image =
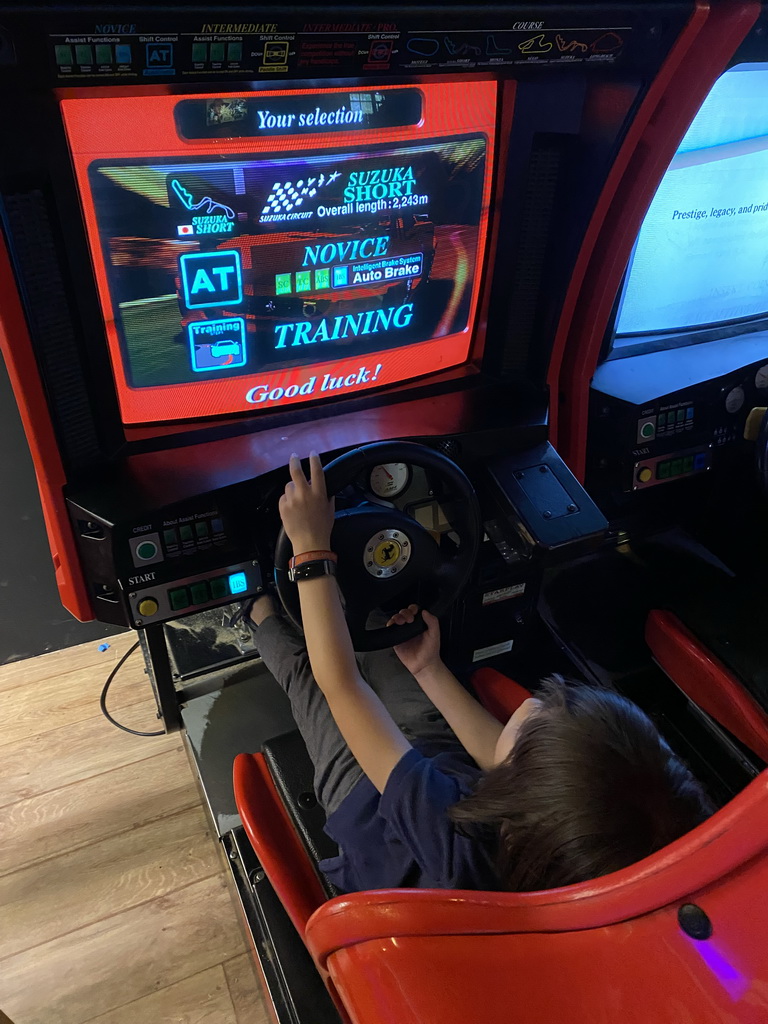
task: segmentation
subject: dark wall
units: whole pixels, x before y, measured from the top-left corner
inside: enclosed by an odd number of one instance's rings
[[[98,623],[80,623],[63,608],[59,600],[32,462],[4,363],[0,358],[0,665],[107,636],[120,631],[117,627]]]

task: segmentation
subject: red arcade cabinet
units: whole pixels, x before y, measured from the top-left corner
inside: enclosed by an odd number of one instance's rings
[[[34,459],[62,602],[74,616],[137,629],[164,728],[182,731],[279,1024],[641,1021],[760,1022],[767,1018],[768,700],[763,636],[768,369],[768,287],[765,264],[768,23],[758,2],[671,2],[371,8],[136,6],[113,16],[73,6],[41,11],[5,7],[0,20],[0,217],[0,338]],[[501,718],[547,673],[560,669],[624,692],[649,712],[720,808],[708,822],[658,854],[610,877],[552,892],[516,894],[413,891],[335,894],[315,864],[331,851],[284,695],[261,663],[249,634],[228,624],[235,603],[275,581],[289,617],[299,617],[276,512],[290,452],[320,451],[339,510],[340,582],[357,651],[381,649],[409,635],[370,627],[371,613],[415,601],[442,616],[446,658]],[[399,540],[395,571],[365,554],[381,536]]]

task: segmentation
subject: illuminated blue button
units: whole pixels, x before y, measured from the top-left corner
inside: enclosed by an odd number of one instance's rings
[[[132,62],[131,46],[127,44],[117,44],[115,47],[115,54],[117,62],[121,64],[127,64]]]
[[[180,265],[185,303],[188,309],[193,309],[237,305],[243,300],[240,253],[236,250],[208,253],[192,253],[181,256]]]
[[[246,574],[243,572],[239,572],[230,575],[228,579],[229,581],[230,593],[233,594],[241,593],[247,590],[247,583]]]
[[[694,471],[700,471],[708,467],[708,457],[707,453],[700,453],[695,456],[694,461]]]

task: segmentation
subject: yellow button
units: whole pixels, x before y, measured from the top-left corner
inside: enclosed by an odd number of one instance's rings
[[[640,469],[637,474],[637,478],[640,483],[645,483],[652,479],[653,475],[653,471],[649,467],[645,466]]]
[[[138,611],[141,616],[148,617],[154,615],[157,611],[159,606],[157,601],[154,598],[148,597],[141,600],[138,605]]]

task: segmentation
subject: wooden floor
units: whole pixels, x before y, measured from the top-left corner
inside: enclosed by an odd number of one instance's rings
[[[133,634],[114,637],[107,652],[98,652],[98,641],[0,668],[0,1009],[16,1024],[266,1024],[269,1020],[226,885],[225,877],[179,737],[139,738],[118,731],[101,716],[97,699],[106,676],[133,641]],[[128,727],[148,731],[158,728],[140,651],[135,653],[120,671],[110,691],[109,708]]]

